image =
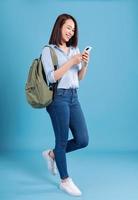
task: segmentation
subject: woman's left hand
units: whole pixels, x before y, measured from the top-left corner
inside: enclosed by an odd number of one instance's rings
[[[82,61],[87,64],[88,64],[89,60],[89,53],[85,51],[82,53]]]

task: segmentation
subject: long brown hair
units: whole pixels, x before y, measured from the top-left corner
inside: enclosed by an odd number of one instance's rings
[[[58,16],[53,27],[53,29],[50,37],[49,44],[54,44],[58,46],[59,45],[61,45],[61,29],[63,25],[67,19],[72,19],[75,25],[75,29],[74,34],[70,40],[66,43],[67,46],[71,46],[76,47],[78,43],[78,28],[77,23],[73,16],[72,16],[68,14],[62,14]]]

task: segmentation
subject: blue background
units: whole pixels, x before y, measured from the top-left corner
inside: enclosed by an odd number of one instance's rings
[[[26,101],[25,92],[25,83],[27,78],[29,67],[34,57],[38,57],[41,52],[43,46],[48,43],[52,28],[57,16],[62,13],[68,13],[74,16],[78,22],[79,30],[79,47],[82,52],[86,45],[90,45],[94,47],[91,55],[88,72],[84,80],[80,82],[79,97],[87,121],[90,137],[90,142],[89,149],[98,150],[127,150],[138,150],[138,124],[137,126],[138,112],[137,94],[138,86],[138,61],[137,57],[138,47],[138,15],[137,13],[138,5],[137,1],[131,0],[130,1],[116,0],[95,1],[91,0],[87,1],[75,0],[44,1],[18,0],[6,0],[0,2],[0,30],[0,42],[1,46],[0,51],[0,61],[1,65],[0,80],[1,95],[0,100],[0,145],[1,149],[13,150],[20,149],[41,149],[53,145],[54,138],[50,119],[45,110],[36,110],[30,107]]]
[[[34,109],[27,103],[25,93],[25,85],[32,60],[40,55],[43,46],[48,43],[53,25],[58,15],[64,13],[68,13],[74,16],[78,22],[79,30],[79,47],[82,52],[86,45],[93,46],[87,75],[80,83],[79,95],[81,104],[86,118],[90,137],[90,142],[88,147],[80,151],[77,151],[67,155],[69,173],[83,192],[83,196],[78,199],[84,200],[138,200],[138,194],[138,102],[138,13],[138,0],[53,0],[49,1],[43,0],[1,0],[0,3],[0,199],[5,200],[59,200],[70,200],[75,198],[69,196],[58,189],[59,181],[59,176],[55,177],[50,176],[41,154],[44,149],[52,148],[54,145],[54,136],[49,116],[44,109]]]

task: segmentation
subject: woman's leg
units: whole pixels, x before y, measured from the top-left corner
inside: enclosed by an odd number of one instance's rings
[[[68,103],[59,101],[54,104],[48,107],[47,111],[49,112],[51,119],[55,135],[55,149],[53,150],[57,166],[61,179],[64,179],[68,177],[67,167],[66,156],[66,149],[68,138],[69,127],[69,123],[70,113]]]
[[[70,107],[70,122],[69,126],[73,135],[73,139],[69,140],[67,144],[66,152],[69,152],[86,147],[88,145],[88,141],[89,141],[87,128],[83,112],[82,111],[79,101],[75,98],[73,102]]]
[[[81,191],[79,189],[74,183],[71,178],[69,178],[67,170],[66,156],[67,144],[71,151],[71,147],[73,150],[74,142],[73,144],[70,140],[68,143],[68,139],[69,125],[72,124],[71,128],[72,127],[73,129],[74,125],[71,123],[70,124],[70,114],[75,111],[75,109],[69,110],[71,109],[70,106],[73,100],[70,90],[67,90],[65,94],[63,99],[58,96],[57,96],[55,101],[52,105],[47,108],[48,113],[49,112],[52,122],[55,134],[55,138],[56,142],[55,149],[51,153],[51,157],[55,158],[56,162],[59,172],[61,179],[62,179],[60,183],[60,188],[68,193],[73,195],[75,196],[79,196],[81,195]],[[73,131],[74,136],[77,138],[78,136]],[[81,141],[81,139],[77,139],[77,141]],[[71,116],[72,120],[71,121],[72,123],[73,118]],[[79,106],[75,106],[76,108]],[[69,144],[70,142],[70,146]]]

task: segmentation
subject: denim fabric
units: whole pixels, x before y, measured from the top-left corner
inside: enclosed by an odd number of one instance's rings
[[[56,163],[58,168],[61,179],[67,178],[69,176],[68,174],[66,157],[66,153],[69,152],[85,147],[88,145],[88,133],[86,124],[84,116],[79,102],[78,99],[77,89],[57,89],[53,102],[46,108],[50,116],[52,123],[55,135],[55,146],[54,151]],[[71,130],[73,137],[72,139],[68,140],[69,128]]]

